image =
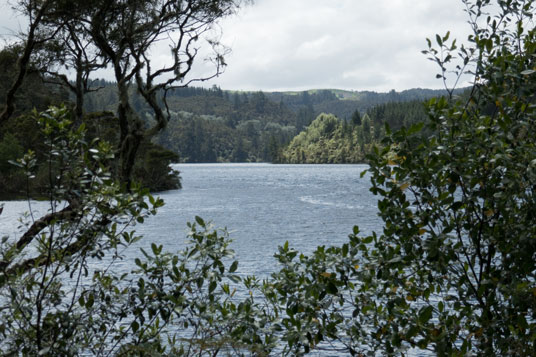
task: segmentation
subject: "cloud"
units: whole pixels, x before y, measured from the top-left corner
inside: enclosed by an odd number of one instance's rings
[[[435,78],[437,67],[420,52],[426,47],[426,39],[450,30],[455,38],[465,39],[469,30],[461,1],[443,0],[358,0],[256,0],[254,4],[241,9],[238,14],[223,20],[218,27],[223,33],[222,41],[233,50],[226,58],[228,67],[220,77],[205,84],[209,86],[215,84],[225,89],[260,90],[295,90],[315,88],[333,88],[386,91],[393,89],[400,90],[417,87],[438,88],[443,84]],[[9,10],[9,5],[5,3],[0,6],[0,23],[6,29],[20,29],[19,20]],[[198,60],[193,75],[198,77],[214,73],[211,63]],[[163,64],[169,52],[167,46],[156,46],[154,50],[154,60]],[[111,76],[101,71],[102,76]]]
[[[354,89],[389,90],[393,88],[399,90],[415,87],[438,87],[442,85],[435,78],[436,68],[420,51],[426,47],[425,39],[450,30],[461,38],[465,38],[468,28],[462,6],[451,0],[418,0],[410,2],[399,0],[341,0],[337,1],[319,0],[259,0],[255,5],[243,9],[239,15],[222,22],[223,40],[231,45],[233,52],[227,59],[229,65],[225,74],[215,82],[224,88],[277,90],[328,87]]]
[[[25,19],[18,14],[13,11],[12,7],[9,2],[4,0],[5,1],[0,1],[0,38],[8,42],[13,40],[15,35],[19,32],[25,27],[26,23]]]

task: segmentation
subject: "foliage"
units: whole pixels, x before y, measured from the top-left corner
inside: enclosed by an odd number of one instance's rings
[[[339,119],[332,115],[321,114],[303,131],[292,140],[287,147],[283,148],[279,155],[279,161],[291,163],[342,163],[359,162],[364,160],[365,154],[362,147],[356,144],[358,136],[361,132],[361,127],[355,126],[351,126],[345,121]]]
[[[279,92],[267,93],[268,98],[276,102],[280,102],[287,106],[295,112],[305,108],[311,108],[314,112],[316,116],[322,113],[327,113],[332,114],[342,119],[350,120],[357,109],[360,113],[364,113],[377,106],[389,103],[414,102],[421,102],[430,98],[442,96],[446,94],[446,90],[436,90],[415,88],[398,92],[393,90],[383,93],[368,91],[318,90],[313,90],[301,92]],[[464,89],[454,89],[455,94],[459,93]]]
[[[436,37],[439,50],[430,48],[428,52],[441,66],[442,74],[456,50],[465,65],[474,60],[473,74],[477,80],[468,100],[463,101],[457,98],[433,100],[428,103],[430,128],[438,133],[425,141],[421,140],[417,128],[399,131],[386,140],[386,147],[371,163],[373,191],[381,196],[379,208],[386,225],[383,235],[377,241],[371,254],[381,274],[376,281],[378,299],[392,305],[383,315],[385,332],[381,339],[385,341],[396,339],[421,348],[430,348],[440,354],[464,354],[476,351],[484,355],[529,355],[533,351],[536,334],[535,313],[534,239],[536,232],[534,224],[534,164],[536,159],[534,89],[534,55],[536,48],[534,28],[524,29],[530,25],[535,2],[500,1],[498,14],[481,19],[484,13],[493,9],[489,1],[466,3],[475,32],[470,38],[473,48],[457,48],[455,42],[449,42],[449,35]]]
[[[149,189],[154,192],[181,188],[179,172],[170,168],[170,164],[178,162],[178,155],[152,142],[145,138],[140,144],[137,155],[137,159],[134,166],[132,176],[134,181]],[[109,142],[115,142],[119,140],[119,127],[118,118],[109,112],[94,112],[83,117],[82,121],[87,129],[87,136],[91,138],[100,138]],[[110,163],[112,172],[116,173],[118,164],[118,160],[114,160]]]
[[[425,110],[425,102],[418,100],[417,101],[399,102],[394,102],[382,104],[369,109],[366,114],[370,117],[370,124],[374,129],[375,138],[381,140],[385,135],[384,127],[387,125],[391,131],[397,131],[403,127],[408,128],[415,124],[427,122],[427,113]],[[427,132],[426,134],[431,134],[431,132]],[[437,98],[441,98],[439,95]]]
[[[179,154],[182,162],[243,162],[272,161],[270,145],[280,146],[289,142],[296,133],[296,115],[289,110],[265,98],[260,94],[247,100],[239,99],[233,104],[233,97],[216,96],[210,95],[189,97],[169,97],[170,107],[185,109],[175,114],[169,122],[167,128],[158,135],[155,142]]]
[[[2,349],[5,353],[18,351],[27,354],[59,353],[72,354],[81,341],[77,331],[85,329],[88,315],[78,311],[76,302],[81,289],[81,278],[89,276],[89,259],[101,260],[105,253],[117,251],[121,244],[121,224],[141,219],[151,212],[144,202],[145,193],[122,194],[119,186],[113,182],[105,164],[112,156],[111,145],[96,141],[88,143],[84,139],[84,127],[72,131],[66,108],[53,108],[37,117],[45,134],[48,150],[44,153],[47,165],[55,174],[49,176],[49,187],[43,195],[50,197],[50,211],[40,219],[34,218],[31,208],[23,226],[26,230],[19,238],[9,237],[3,238],[1,247],[0,278],[2,309],[0,332],[3,336]],[[33,178],[37,159],[30,151],[16,163],[25,171],[28,181]],[[69,282],[65,287],[63,281]]]
[[[53,108],[38,115],[50,150],[46,153],[47,165],[61,168],[58,175],[50,176],[47,194],[50,198],[48,213],[39,219],[35,217],[30,203],[30,212],[22,221],[20,237],[2,237],[0,249],[0,346],[3,354],[44,355],[193,355],[225,353],[231,355],[250,353],[265,354],[273,348],[273,332],[269,325],[272,316],[266,315],[252,296],[238,300],[228,284],[242,280],[235,273],[238,264],[229,260],[232,254],[227,233],[215,231],[199,217],[190,226],[190,245],[176,254],[166,253],[161,245],[151,244],[150,251],[142,250],[142,257],[136,259],[132,271],[124,268],[125,250],[137,244],[141,237],[134,234],[133,225],[154,214],[163,203],[161,199],[154,198],[145,190],[124,191],[109,172],[107,162],[113,156],[110,144],[100,140],[85,141],[84,126],[73,129],[66,108]],[[36,159],[30,152],[17,162],[31,179]],[[245,279],[245,287],[256,282]]]
[[[165,129],[157,135],[156,142],[180,155],[181,161],[188,162],[270,161],[275,162],[302,162],[295,153],[280,154],[295,136],[301,134],[321,112],[321,107],[327,113],[340,113],[356,127],[362,125],[361,121],[352,122],[345,112],[352,110],[352,116],[368,108],[367,114],[372,119],[365,131],[356,130],[351,139],[349,126],[344,127],[343,142],[333,141],[329,150],[337,152],[336,156],[330,155],[321,159],[310,152],[308,162],[328,162],[328,156],[335,162],[363,162],[367,153],[371,153],[371,141],[379,142],[383,134],[383,126],[387,123],[394,129],[420,121],[424,121],[426,117],[421,100],[409,99],[443,95],[446,91],[416,90],[388,93],[330,91],[326,90],[308,91],[296,93],[266,92],[236,92],[224,91],[217,87],[209,89],[192,87],[188,88],[178,88],[168,93],[167,100],[172,115]],[[89,112],[101,108],[113,110],[117,101],[117,93],[112,83],[100,83],[106,88],[86,95],[86,107]],[[136,111],[152,124],[151,110],[135,92],[131,91],[131,100]],[[339,104],[346,108],[344,113],[338,109]],[[374,129],[374,138],[367,134]],[[301,151],[311,151],[302,146]]]
[[[243,4],[241,0],[133,1],[119,1],[97,0],[69,1],[47,0],[43,1],[19,0],[13,6],[28,19],[28,29],[21,33],[20,53],[17,57],[13,78],[6,92],[3,109],[0,113],[0,125],[4,124],[15,112],[15,97],[32,67],[56,84],[60,83],[73,93],[76,99],[75,114],[77,121],[82,121],[85,95],[95,89],[90,78],[95,71],[104,68],[112,68],[117,92],[116,112],[120,129],[117,145],[118,159],[117,172],[128,188],[132,182],[132,174],[138,150],[143,140],[149,139],[166,126],[171,114],[165,100],[167,92],[178,86],[185,86],[194,81],[201,81],[217,76],[225,65],[224,56],[227,50],[218,40],[208,35],[220,19],[235,12]],[[214,64],[214,74],[200,78],[188,78],[198,52],[198,41],[203,41],[213,50],[208,59]],[[146,127],[142,119],[134,109],[130,94],[133,87],[151,112],[154,121],[150,127]],[[154,63],[150,53],[156,43],[166,43],[169,47],[169,63],[159,66]],[[64,74],[65,69],[76,72],[75,81],[68,80]]]
[[[44,78],[33,66],[28,69],[25,80],[21,84],[14,99],[15,106],[13,116],[19,116],[35,108],[38,110],[45,110],[51,105],[57,105],[68,98],[65,92],[52,87],[44,83]],[[21,51],[21,47],[17,45],[9,45],[0,49],[0,98],[5,98],[9,89],[9,84],[12,82],[17,71],[17,63]]]
[[[155,191],[161,191],[180,188],[181,186],[179,172],[171,168],[169,164],[178,162],[179,156],[173,152],[145,140],[139,150],[139,158],[133,169],[133,176],[135,180],[141,183],[144,187],[148,187]]]
[[[16,137],[9,133],[6,133],[0,143],[0,192],[13,192],[17,183],[25,181],[21,172],[16,172],[18,171],[15,166],[10,163],[23,156],[23,150]]]
[[[370,118],[365,114],[364,120],[358,125],[353,122],[349,122],[339,119],[332,115],[320,114],[307,128],[296,136],[292,140],[287,146],[280,148],[277,157],[277,162],[290,163],[355,163],[364,162],[367,154],[371,152],[373,143],[377,143],[373,129],[370,124]]]
[[[59,174],[57,166],[49,167],[46,154],[50,150],[35,113],[10,118],[4,126],[4,136],[0,143],[0,191],[3,197],[12,198],[24,197],[28,194],[33,197],[42,198],[49,185],[49,176]],[[133,180],[152,191],[157,191],[180,188],[180,177],[178,172],[170,169],[169,164],[179,161],[177,155],[159,146],[148,141],[143,141],[140,146],[138,159],[133,174]],[[111,113],[103,112],[90,114],[83,117],[81,123],[74,123],[77,119],[64,107],[64,115],[78,127],[83,124],[84,140],[89,141],[99,138],[109,142],[117,142],[119,138],[119,127],[117,118]],[[33,151],[37,162],[33,168],[34,178],[27,180],[23,168],[15,166],[9,162],[21,158],[27,151]],[[117,178],[118,159],[114,157],[106,162],[111,173]]]
[[[19,143],[17,139],[11,133],[6,133],[4,136],[2,141],[0,141],[0,172],[7,173],[13,171],[15,167],[11,165],[9,161],[14,161],[23,155],[22,148]]]
[[[321,114],[303,131],[296,136],[287,146],[282,148],[277,158],[279,162],[294,163],[357,163],[367,161],[366,156],[371,153],[374,145],[380,145],[380,141],[385,135],[384,127],[387,125],[394,129],[426,121],[426,116],[423,103],[419,101],[410,101],[408,102],[397,102],[382,104],[369,109],[362,117],[357,109],[352,115],[351,121],[341,120],[332,115]]]
[[[440,355],[533,355],[536,338],[536,195],[536,130],[535,79],[536,30],[531,27],[536,5],[533,1],[464,1],[475,33],[469,37],[470,47],[459,47],[446,36],[436,36],[437,49],[429,42],[428,56],[440,65],[439,77],[447,83],[448,66],[456,54],[462,62],[453,70],[457,76],[469,70],[476,82],[465,98],[448,89],[448,97],[431,99],[426,106],[428,120],[392,132],[388,124],[379,135],[374,116],[393,109],[388,105],[362,116],[360,124],[344,122],[331,115],[320,115],[300,139],[311,147],[325,138],[343,138],[362,131],[364,144],[382,142],[369,157],[372,192],[379,196],[378,207],[384,230],[363,238],[356,227],[342,247],[319,247],[308,257],[285,245],[275,254],[282,268],[265,281],[236,275],[237,263],[230,261],[227,233],[215,232],[199,216],[191,227],[192,246],[177,254],[166,253],[157,243],[142,252],[132,273],[114,269],[123,255],[122,249],[139,241],[130,224],[142,221],[163,203],[142,190],[124,191],[108,171],[113,149],[105,141],[85,141],[84,125],[72,130],[66,109],[52,109],[39,116],[46,136],[44,157],[57,174],[49,176],[50,213],[36,220],[30,215],[20,238],[5,237],[0,246],[0,347],[8,353],[67,355],[79,353],[129,355],[218,355],[303,355],[318,349],[334,354],[399,355],[427,351]],[[17,162],[30,180],[38,158],[30,152]],[[260,112],[269,103],[259,94],[240,100]],[[252,132],[261,121],[253,118],[236,127]],[[231,283],[240,284],[236,293]],[[240,296],[242,285],[247,293]]]
[[[426,53],[442,68],[439,77],[447,81],[448,66],[456,53],[462,63],[454,70],[459,75],[469,70],[476,81],[468,97],[456,97],[450,89],[450,97],[429,100],[427,107],[429,121],[393,132],[387,129],[382,149],[369,156],[372,192],[379,196],[379,213],[385,224],[383,230],[368,237],[359,237],[357,227],[345,246],[329,248],[319,247],[311,257],[300,256],[286,246],[280,251],[279,259],[285,266],[275,277],[282,297],[276,297],[287,308],[286,333],[288,345],[296,354],[305,352],[324,341],[349,353],[392,354],[432,352],[438,355],[509,355],[526,356],[534,354],[536,337],[535,214],[536,145],[535,76],[536,31],[531,25],[535,7],[534,1],[502,1],[492,5],[490,1],[465,1],[474,33],[469,39],[472,47],[459,47],[446,35],[436,37],[438,50],[431,45]],[[487,15],[487,11],[498,11],[493,15]]]
[[[351,353],[356,355],[366,343],[366,338],[370,333],[359,335],[362,312],[355,305],[361,306],[361,302],[354,299],[354,290],[360,285],[356,278],[360,263],[358,238],[352,235],[350,243],[340,247],[319,247],[308,257],[289,247],[288,241],[275,256],[282,268],[272,275],[270,282],[262,287],[263,294],[269,302],[274,305],[281,316],[275,323],[281,331],[281,340],[284,344],[285,355],[302,355],[315,350],[324,350],[330,353]]]

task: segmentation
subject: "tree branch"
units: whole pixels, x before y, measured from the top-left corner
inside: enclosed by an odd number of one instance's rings
[[[51,225],[53,222],[58,221],[72,220],[74,218],[80,216],[80,212],[77,210],[77,206],[70,205],[59,211],[48,214],[34,222],[32,225],[17,242],[15,245],[16,250],[19,252],[23,250],[27,245],[31,243],[36,236],[44,229]],[[8,267],[13,261],[0,261],[0,269],[4,269]]]

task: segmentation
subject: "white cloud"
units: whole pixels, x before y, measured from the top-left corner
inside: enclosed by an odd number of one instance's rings
[[[435,79],[436,68],[420,51],[426,47],[425,38],[450,30],[461,39],[465,38],[468,28],[461,1],[443,0],[416,0],[411,2],[399,0],[341,0],[337,1],[321,0],[259,0],[256,4],[241,11],[239,15],[223,21],[224,40],[232,46],[233,52],[228,58],[228,69],[215,83],[224,88],[277,90],[328,87],[355,89],[387,90],[394,89],[400,90],[415,87],[440,87],[441,83]]]
[[[241,9],[238,14],[222,21],[223,42],[232,48],[232,53],[226,57],[228,66],[224,74],[207,85],[217,84],[226,89],[263,90],[294,90],[314,88],[336,88],[385,91],[392,89],[401,90],[416,87],[438,88],[443,84],[434,78],[438,68],[420,52],[426,47],[426,37],[434,37],[436,33],[443,34],[449,29],[454,37],[465,40],[469,28],[461,1],[442,0],[257,0],[254,4]],[[18,28],[18,20],[8,11],[10,6],[4,3],[0,8],[0,28]],[[199,75],[212,73],[211,64],[198,61],[195,73]],[[168,50],[165,45],[154,49],[157,62],[164,61]]]

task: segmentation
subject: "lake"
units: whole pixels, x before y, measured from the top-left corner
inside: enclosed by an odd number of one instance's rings
[[[174,167],[181,172],[183,190],[160,193],[166,204],[157,215],[136,229],[145,235],[146,245],[155,240],[170,249],[183,247],[187,221],[193,221],[196,215],[213,222],[216,227],[227,227],[233,240],[232,247],[236,252],[240,273],[266,276],[277,267],[273,256],[279,246],[288,241],[290,246],[305,253],[311,253],[318,245],[340,245],[347,241],[354,225],[358,225],[364,234],[381,228],[381,221],[377,216],[377,199],[369,192],[370,182],[368,175],[359,178],[368,165],[284,165],[262,164],[181,164]]]
[[[181,172],[183,189],[158,193],[165,200],[165,206],[143,224],[134,228],[145,237],[137,246],[148,247],[153,242],[164,245],[166,250],[173,251],[183,248],[186,243],[187,221],[193,222],[196,215],[220,228],[226,227],[231,232],[232,246],[239,261],[239,274],[266,277],[278,267],[273,256],[279,246],[288,241],[290,246],[304,253],[311,253],[318,245],[340,245],[347,241],[354,225],[358,225],[364,234],[381,230],[381,221],[377,215],[377,199],[369,191],[370,183],[369,176],[359,177],[368,165],[295,165],[247,164],[178,164],[173,167]],[[13,235],[17,230],[17,216],[28,208],[25,201],[7,201],[0,219],[0,236],[7,234]],[[36,218],[47,211],[47,202],[33,202]],[[126,252],[129,257],[139,256],[137,247]]]
[[[262,164],[178,164],[173,167],[181,172],[183,189],[158,193],[165,203],[156,216],[151,217],[134,229],[145,238],[125,252],[127,259],[117,262],[114,268],[117,272],[129,272],[133,267],[133,259],[140,255],[139,247],[148,248],[152,243],[163,244],[168,251],[176,251],[184,248],[187,241],[187,222],[193,222],[196,215],[201,216],[206,221],[212,221],[215,227],[227,227],[233,241],[231,247],[236,251],[236,258],[239,262],[238,274],[266,278],[279,267],[273,255],[287,240],[290,246],[306,254],[310,253],[319,245],[341,245],[347,241],[354,225],[358,225],[364,235],[382,229],[381,221],[377,215],[377,198],[369,192],[370,182],[368,173],[361,179],[361,173],[367,169],[367,165],[278,165]],[[8,234],[12,238],[20,236],[18,219],[21,213],[28,210],[28,203],[24,201],[6,201],[0,220],[0,237]],[[36,219],[47,212],[50,203],[32,201],[33,214]],[[332,356],[329,352],[314,351],[309,356]],[[236,296],[242,296],[245,292],[238,291]]]

